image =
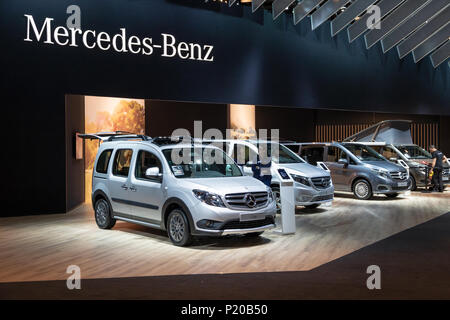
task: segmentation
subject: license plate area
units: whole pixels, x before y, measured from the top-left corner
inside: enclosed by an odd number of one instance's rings
[[[261,214],[242,213],[241,213],[240,216],[240,221],[243,222],[247,221],[264,220],[265,218],[265,216]]]
[[[398,185],[398,187],[406,187],[407,186],[407,182],[399,182]]]
[[[449,179],[449,177],[443,177],[443,181],[448,181]]]

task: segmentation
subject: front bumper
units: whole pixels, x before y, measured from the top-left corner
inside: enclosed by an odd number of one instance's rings
[[[330,202],[332,202],[334,198],[334,186],[332,185],[327,188],[323,189],[315,189],[315,188],[303,185],[295,181],[294,186],[295,206],[306,206],[316,204],[320,204]]]
[[[229,208],[215,207],[202,203],[197,204],[192,212],[194,223],[193,235],[210,236],[218,236],[234,234],[243,234],[248,233],[261,232],[275,227],[276,204],[275,201],[271,201],[267,206],[254,210],[244,211],[234,210]],[[251,216],[250,220],[241,221],[241,215]],[[204,221],[213,221],[213,225],[208,227],[207,227]]]
[[[373,183],[372,187],[374,195],[375,194],[380,194],[401,193],[408,192],[411,186],[411,181],[409,178],[405,180],[399,180],[388,178],[381,177],[377,177],[375,183]]]
[[[416,184],[416,186],[420,187],[424,187],[428,185],[426,181],[427,181],[426,175],[425,171],[420,170],[415,168],[411,168],[410,170],[414,177]],[[443,184],[446,185],[450,185],[450,172],[446,171],[449,169],[444,169],[442,177],[443,177]]]
[[[276,225],[274,224],[264,226],[255,228],[243,229],[226,229],[222,231],[221,235],[241,234],[249,233],[262,232],[276,227]]]

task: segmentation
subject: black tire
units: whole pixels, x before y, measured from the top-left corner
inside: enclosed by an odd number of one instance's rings
[[[363,179],[358,179],[353,185],[353,193],[356,199],[361,200],[367,200],[371,198],[373,194],[372,189],[370,184],[367,180]]]
[[[175,209],[170,212],[168,217],[167,224],[167,232],[170,239],[173,244],[177,246],[188,246],[192,241],[192,236],[190,232],[190,228],[188,220],[185,213],[180,209]]]
[[[311,204],[313,205],[308,205],[304,207],[307,209],[315,209],[319,207],[321,205],[319,204]]]
[[[276,204],[276,210],[277,214],[281,214],[281,204],[280,191],[280,187],[277,185],[273,185],[271,188],[275,198]]]
[[[391,194],[387,194],[385,195],[389,198],[394,198],[398,197],[399,194],[397,193],[389,193]]]
[[[96,200],[94,208],[95,208],[95,219],[98,227],[102,229],[110,229],[115,226],[116,220],[117,219],[112,218],[111,213],[111,208],[109,203],[106,199],[102,198],[100,198]]]
[[[417,185],[414,177],[411,174],[410,178],[411,182],[410,189],[412,191],[416,191],[417,189]]]
[[[250,238],[254,238],[258,237],[264,233],[264,231],[260,232],[256,232],[243,234],[245,235],[243,236]]]

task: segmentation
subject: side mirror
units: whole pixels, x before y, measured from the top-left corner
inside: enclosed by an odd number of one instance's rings
[[[147,169],[145,173],[145,176],[151,178],[159,177],[161,176],[160,171],[158,167],[151,167]]]
[[[346,166],[348,165],[348,160],[343,158],[342,158],[338,160],[338,163],[343,165]]]

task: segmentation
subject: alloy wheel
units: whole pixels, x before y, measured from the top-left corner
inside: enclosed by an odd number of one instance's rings
[[[355,192],[359,198],[364,198],[368,196],[369,192],[369,188],[367,184],[368,183],[362,182],[358,182],[355,186]]]
[[[175,242],[179,242],[183,239],[185,232],[185,224],[182,216],[178,213],[175,213],[171,218],[169,225],[170,234],[173,240],[177,241]]]
[[[108,205],[105,200],[99,200],[97,203],[96,209],[95,211],[97,220],[100,225],[105,225],[107,221],[108,213]]]

